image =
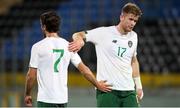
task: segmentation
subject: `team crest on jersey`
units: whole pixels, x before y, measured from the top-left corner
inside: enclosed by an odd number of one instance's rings
[[[128,46],[131,48],[133,44],[132,41],[128,41]]]

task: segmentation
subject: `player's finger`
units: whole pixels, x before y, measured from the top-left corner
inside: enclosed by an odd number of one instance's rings
[[[26,106],[31,107],[33,106],[31,105],[33,104],[29,103],[27,104],[26,105]]]
[[[107,92],[112,91],[112,86],[110,85],[105,85],[106,91],[109,91]]]
[[[106,89],[102,91],[106,92],[111,92],[113,90],[110,88],[106,88]]]
[[[112,90],[112,86],[108,86],[108,88],[107,86],[108,90],[112,91],[110,90]]]
[[[24,103],[27,105],[25,106],[32,106],[32,103],[28,102]]]
[[[71,48],[76,47],[74,44],[69,44],[68,48]]]
[[[80,46],[74,43],[70,43],[72,44],[69,44],[68,48],[78,47]]]
[[[72,42],[67,45],[71,46],[75,46],[77,44],[74,42]]]
[[[114,86],[111,84],[106,84],[106,86],[110,87]]]
[[[143,92],[138,95],[138,96],[141,101],[143,97]]]
[[[106,81],[108,80],[103,80],[104,83],[108,82]]]
[[[102,83],[107,87],[112,87],[114,85],[106,83],[108,81],[101,81],[101,83]]]
[[[108,92],[111,92],[112,90],[112,89],[108,87],[109,88],[106,88],[107,93]]]
[[[70,42],[68,45],[70,46],[75,44],[75,42]]]
[[[71,42],[67,45],[71,46],[75,45],[76,46],[80,44],[80,43],[74,41],[72,42]]]
[[[71,46],[67,49],[70,51],[74,51],[72,52],[77,51],[78,51],[78,48],[75,46]]]
[[[106,83],[108,81],[106,80],[102,80],[98,82],[102,83]]]

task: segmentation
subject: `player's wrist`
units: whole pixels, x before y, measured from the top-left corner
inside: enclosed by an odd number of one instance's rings
[[[141,89],[142,89],[142,85],[140,77],[134,77],[133,80],[134,78],[135,87],[136,85],[136,90]]]

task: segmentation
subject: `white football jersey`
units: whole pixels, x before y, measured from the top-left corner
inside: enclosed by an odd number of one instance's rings
[[[97,57],[97,80],[107,80],[107,83],[112,84],[112,89],[117,90],[125,91],[126,90],[134,90],[134,84],[132,76],[132,68],[131,63],[133,55],[134,56],[136,56],[137,43],[138,39],[137,38],[137,34],[133,31],[132,31],[125,35],[120,34],[114,25],[109,27],[101,27],[87,31],[86,36],[86,41],[89,41],[95,44],[96,51]]]
[[[77,67],[81,61],[81,60],[78,54],[77,53],[69,52],[68,49],[68,43],[65,39],[52,37],[47,37],[42,40],[38,42],[32,46],[30,62],[29,67],[37,68],[37,74],[38,88],[38,92],[37,101],[39,101],[49,103],[59,103],[57,104],[63,103],[67,103],[68,101],[67,79],[67,71],[70,61]]]

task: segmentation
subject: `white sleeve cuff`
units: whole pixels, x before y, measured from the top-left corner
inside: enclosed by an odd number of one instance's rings
[[[82,61],[80,57],[76,52],[75,54],[72,54],[71,61],[73,65],[77,68],[80,62],[81,63]],[[73,52],[72,52],[73,53]]]

